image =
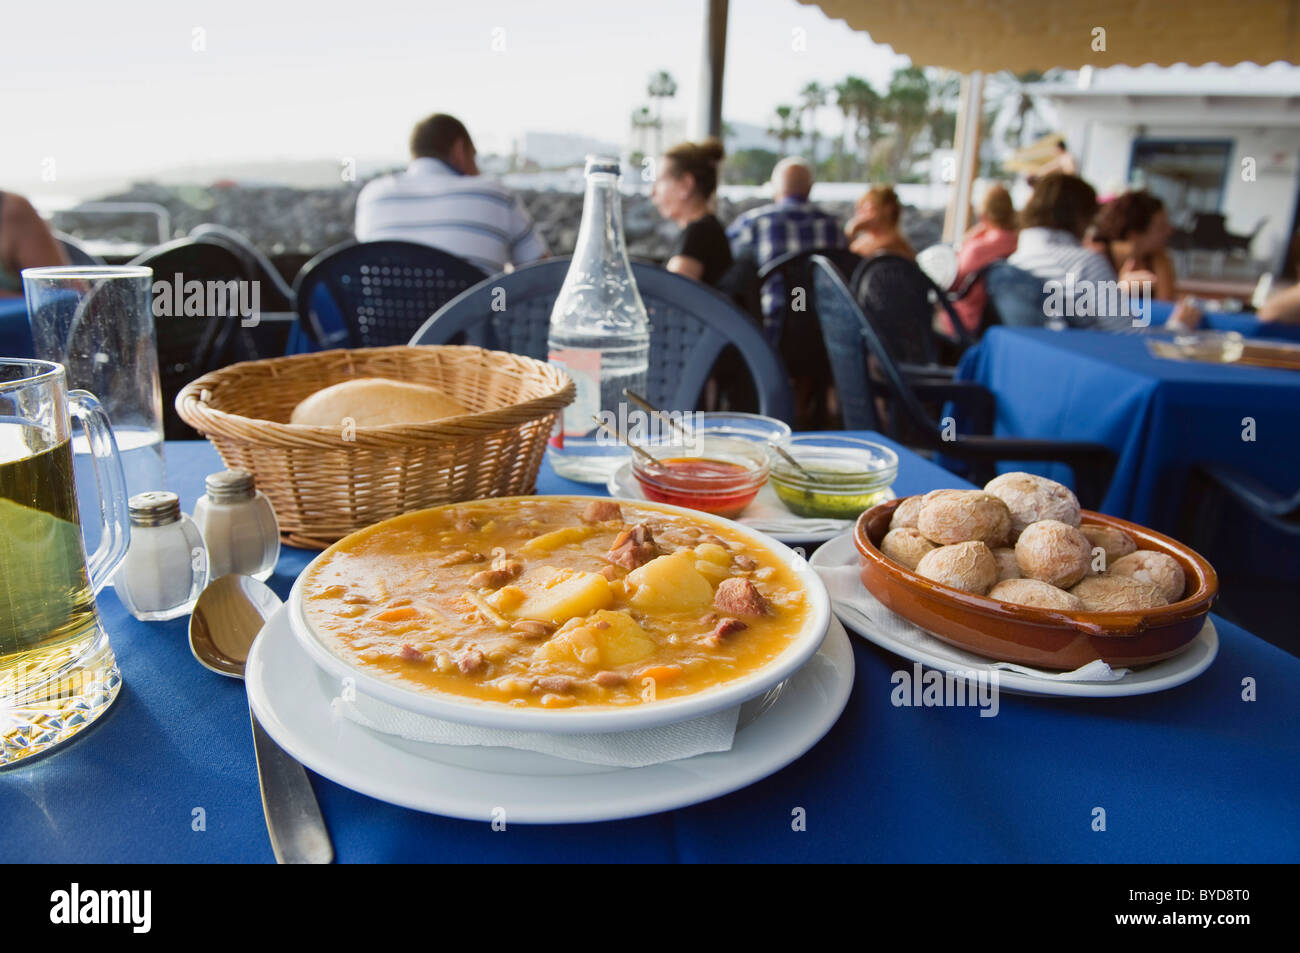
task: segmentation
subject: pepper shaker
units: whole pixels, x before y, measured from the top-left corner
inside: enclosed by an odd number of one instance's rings
[[[205,481],[206,492],[195,504],[194,520],[202,533],[208,552],[210,578],[215,579],[230,573],[242,573],[263,582],[270,576],[278,559],[280,547],[278,523],[269,499],[256,488],[254,476],[246,470],[230,469],[208,475]]]
[[[175,493],[164,491],[149,491],[131,497],[128,504],[131,527],[131,538],[128,551],[115,576],[115,588],[121,601],[135,618],[145,621],[161,621],[175,618],[190,612],[208,580],[208,558],[202,535],[192,519],[181,512],[179,499]]]

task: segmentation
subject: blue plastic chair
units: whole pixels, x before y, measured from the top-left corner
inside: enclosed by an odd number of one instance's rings
[[[383,346],[405,344],[426,319],[454,297],[488,277],[481,269],[445,251],[415,243],[400,241],[350,242],[327,250],[303,265],[293,285],[299,324],[318,348]]]
[[[104,259],[87,251],[75,238],[62,232],[54,231],[54,237],[61,247],[68,261],[69,265],[81,267],[92,266],[102,266],[106,264]]]
[[[673,410],[695,410],[715,361],[728,343],[736,347],[754,379],[761,413],[789,422],[793,411],[789,380],[782,362],[747,315],[722,294],[707,286],[648,263],[632,262],[632,270],[651,323],[651,348],[646,397],[658,407]],[[411,344],[467,343],[546,360],[550,313],[569,267],[568,259],[549,259],[483,281],[440,308],[410,339]]]
[[[888,430],[894,438],[967,464],[978,484],[992,478],[997,461],[1047,461],[1064,463],[1072,468],[1077,494],[1086,507],[1095,508],[1104,497],[1114,471],[1116,455],[1106,446],[1092,443],[991,437],[996,401],[991,391],[974,382],[909,376],[894,357],[881,330],[874,326],[829,260],[815,256],[813,282],[826,346],[847,429],[882,430],[876,409],[877,397],[888,409]],[[951,402],[964,416],[973,432],[946,435],[925,407],[927,402]]]
[[[983,273],[988,302],[1001,324],[1018,327],[1043,327],[1047,322],[1045,304],[1047,293],[1044,288],[1044,280],[1005,261],[991,263]]]

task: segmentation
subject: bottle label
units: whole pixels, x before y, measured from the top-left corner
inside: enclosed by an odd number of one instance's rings
[[[592,418],[600,411],[601,350],[588,348],[563,348],[549,351],[549,362],[565,371],[575,381],[576,395],[574,402],[565,409],[563,416],[562,431],[551,438],[552,445],[562,448],[564,436],[578,437],[590,432],[596,427]]]

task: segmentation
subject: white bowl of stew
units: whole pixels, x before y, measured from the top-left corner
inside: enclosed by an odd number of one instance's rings
[[[583,496],[537,496],[472,501],[406,514],[349,535],[316,557],[295,583],[288,604],[294,634],[318,667],[361,694],[428,717],[478,726],[551,733],[616,732],[675,723],[733,708],[789,678],[816,653],[828,629],[831,606],[823,584],[803,558],[772,538],[720,517],[666,504]]]

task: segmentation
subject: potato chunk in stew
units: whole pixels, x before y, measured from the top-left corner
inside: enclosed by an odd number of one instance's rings
[[[707,607],[713,601],[714,592],[709,580],[696,568],[694,552],[688,550],[680,550],[672,554],[660,556],[627,574],[627,582],[631,592],[630,603],[637,608],[653,612],[678,612]]]
[[[519,587],[525,594],[524,600],[514,612],[519,618],[558,623],[610,606],[614,600],[608,579],[598,573],[548,566],[539,566],[519,580]]]

